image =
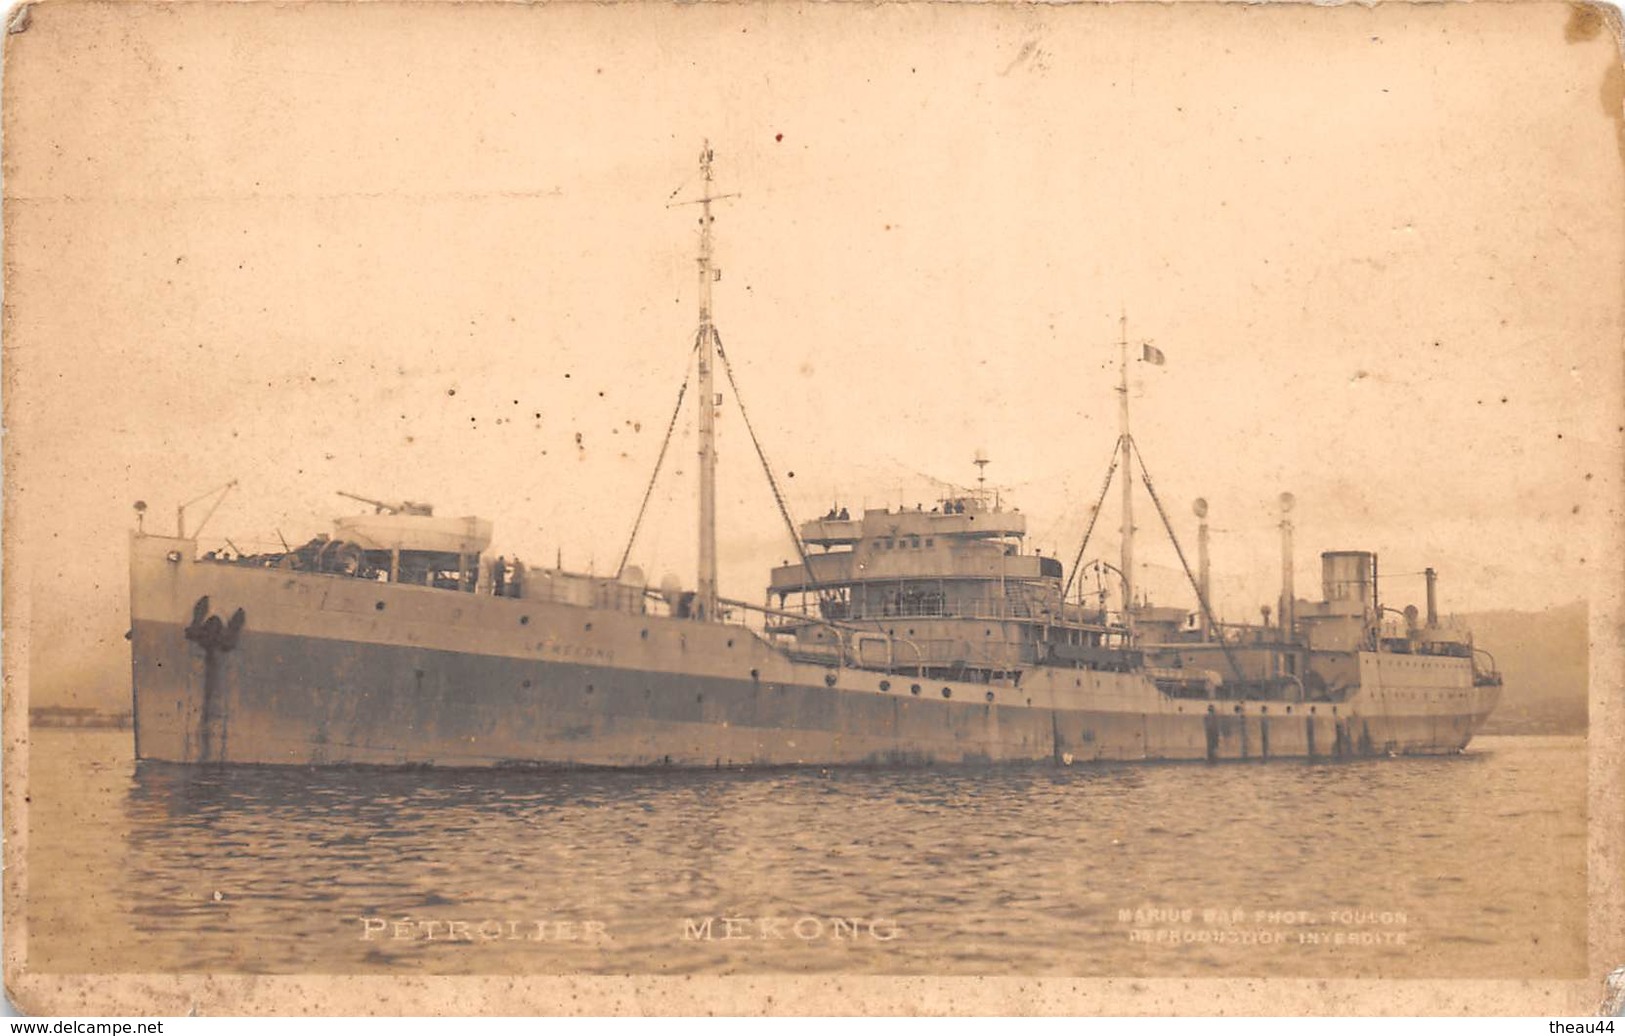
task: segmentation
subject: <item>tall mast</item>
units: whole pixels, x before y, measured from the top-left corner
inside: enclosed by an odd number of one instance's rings
[[[717,602],[715,417],[717,402],[713,379],[714,334],[712,320],[712,285],[717,276],[712,260],[712,150],[706,140],[700,158],[702,181],[700,250],[698,260],[700,318],[698,372],[698,451],[700,464],[697,592],[694,613],[695,618],[711,621],[715,616]]]
[[[1122,515],[1120,572],[1123,584],[1125,628],[1132,634],[1133,586],[1134,561],[1133,544],[1132,442],[1130,436],[1128,381],[1127,377],[1128,345],[1126,330],[1127,321],[1125,312],[1120,319],[1120,428],[1121,462],[1123,474],[1122,485]]]
[[[1212,632],[1210,620],[1211,602],[1210,562],[1208,512],[1208,505],[1205,498],[1198,498],[1193,505],[1193,511],[1199,520],[1198,535],[1198,612],[1201,642],[1210,642]]]

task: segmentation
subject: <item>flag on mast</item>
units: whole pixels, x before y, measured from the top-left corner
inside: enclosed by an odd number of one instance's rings
[[[1156,365],[1165,365],[1165,356],[1161,350],[1147,342],[1142,344],[1143,352],[1142,359],[1146,362]]]

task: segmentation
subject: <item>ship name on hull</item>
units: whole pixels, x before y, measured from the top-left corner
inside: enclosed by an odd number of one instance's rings
[[[536,649],[557,658],[610,663],[614,662],[615,654],[613,650],[548,639],[537,643]]]

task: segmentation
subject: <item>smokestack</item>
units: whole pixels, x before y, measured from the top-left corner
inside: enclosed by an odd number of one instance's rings
[[[1436,584],[1437,574],[1435,569],[1429,567],[1425,570],[1426,586],[1426,625],[1428,629],[1436,628],[1438,620],[1436,602]]]
[[[1295,497],[1289,492],[1284,492],[1280,494],[1282,546],[1282,587],[1279,611],[1279,620],[1286,639],[1290,639],[1295,633],[1295,599],[1293,557],[1293,526],[1289,516],[1295,504]]]

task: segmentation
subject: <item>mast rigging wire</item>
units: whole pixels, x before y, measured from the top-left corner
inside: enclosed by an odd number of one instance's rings
[[[805,572],[807,583],[811,585],[821,601],[829,600],[828,591],[820,585],[814,576],[805,546],[795,527],[794,523],[765,452],[755,432],[717,328],[712,325],[711,334],[745,428],[761,464],[780,515],[785,524]],[[709,405],[709,401],[702,401],[702,405]]]
[[[628,540],[617,567],[614,578],[618,581],[624,571],[642,523],[679,418],[692,370],[686,373],[678,394],[676,404],[658,454],[652,473],[641,502]],[[690,356],[700,348],[701,335],[697,334]]]
[[[1138,461],[1143,481],[1189,581],[1211,628],[1217,630],[1218,624],[1211,611],[1210,606],[1189,566],[1170,521],[1155,490],[1148,468],[1137,444],[1130,436],[1128,443]],[[1218,642],[1221,651],[1235,674],[1238,681],[1245,682],[1245,677],[1221,632]]]
[[[1078,574],[1078,569],[1101,511],[1103,503],[1118,465],[1122,440],[1121,434],[1114,443],[1112,450],[1112,459],[1104,479],[1087,527],[1071,567],[1070,573],[1060,598],[1064,603]]]

